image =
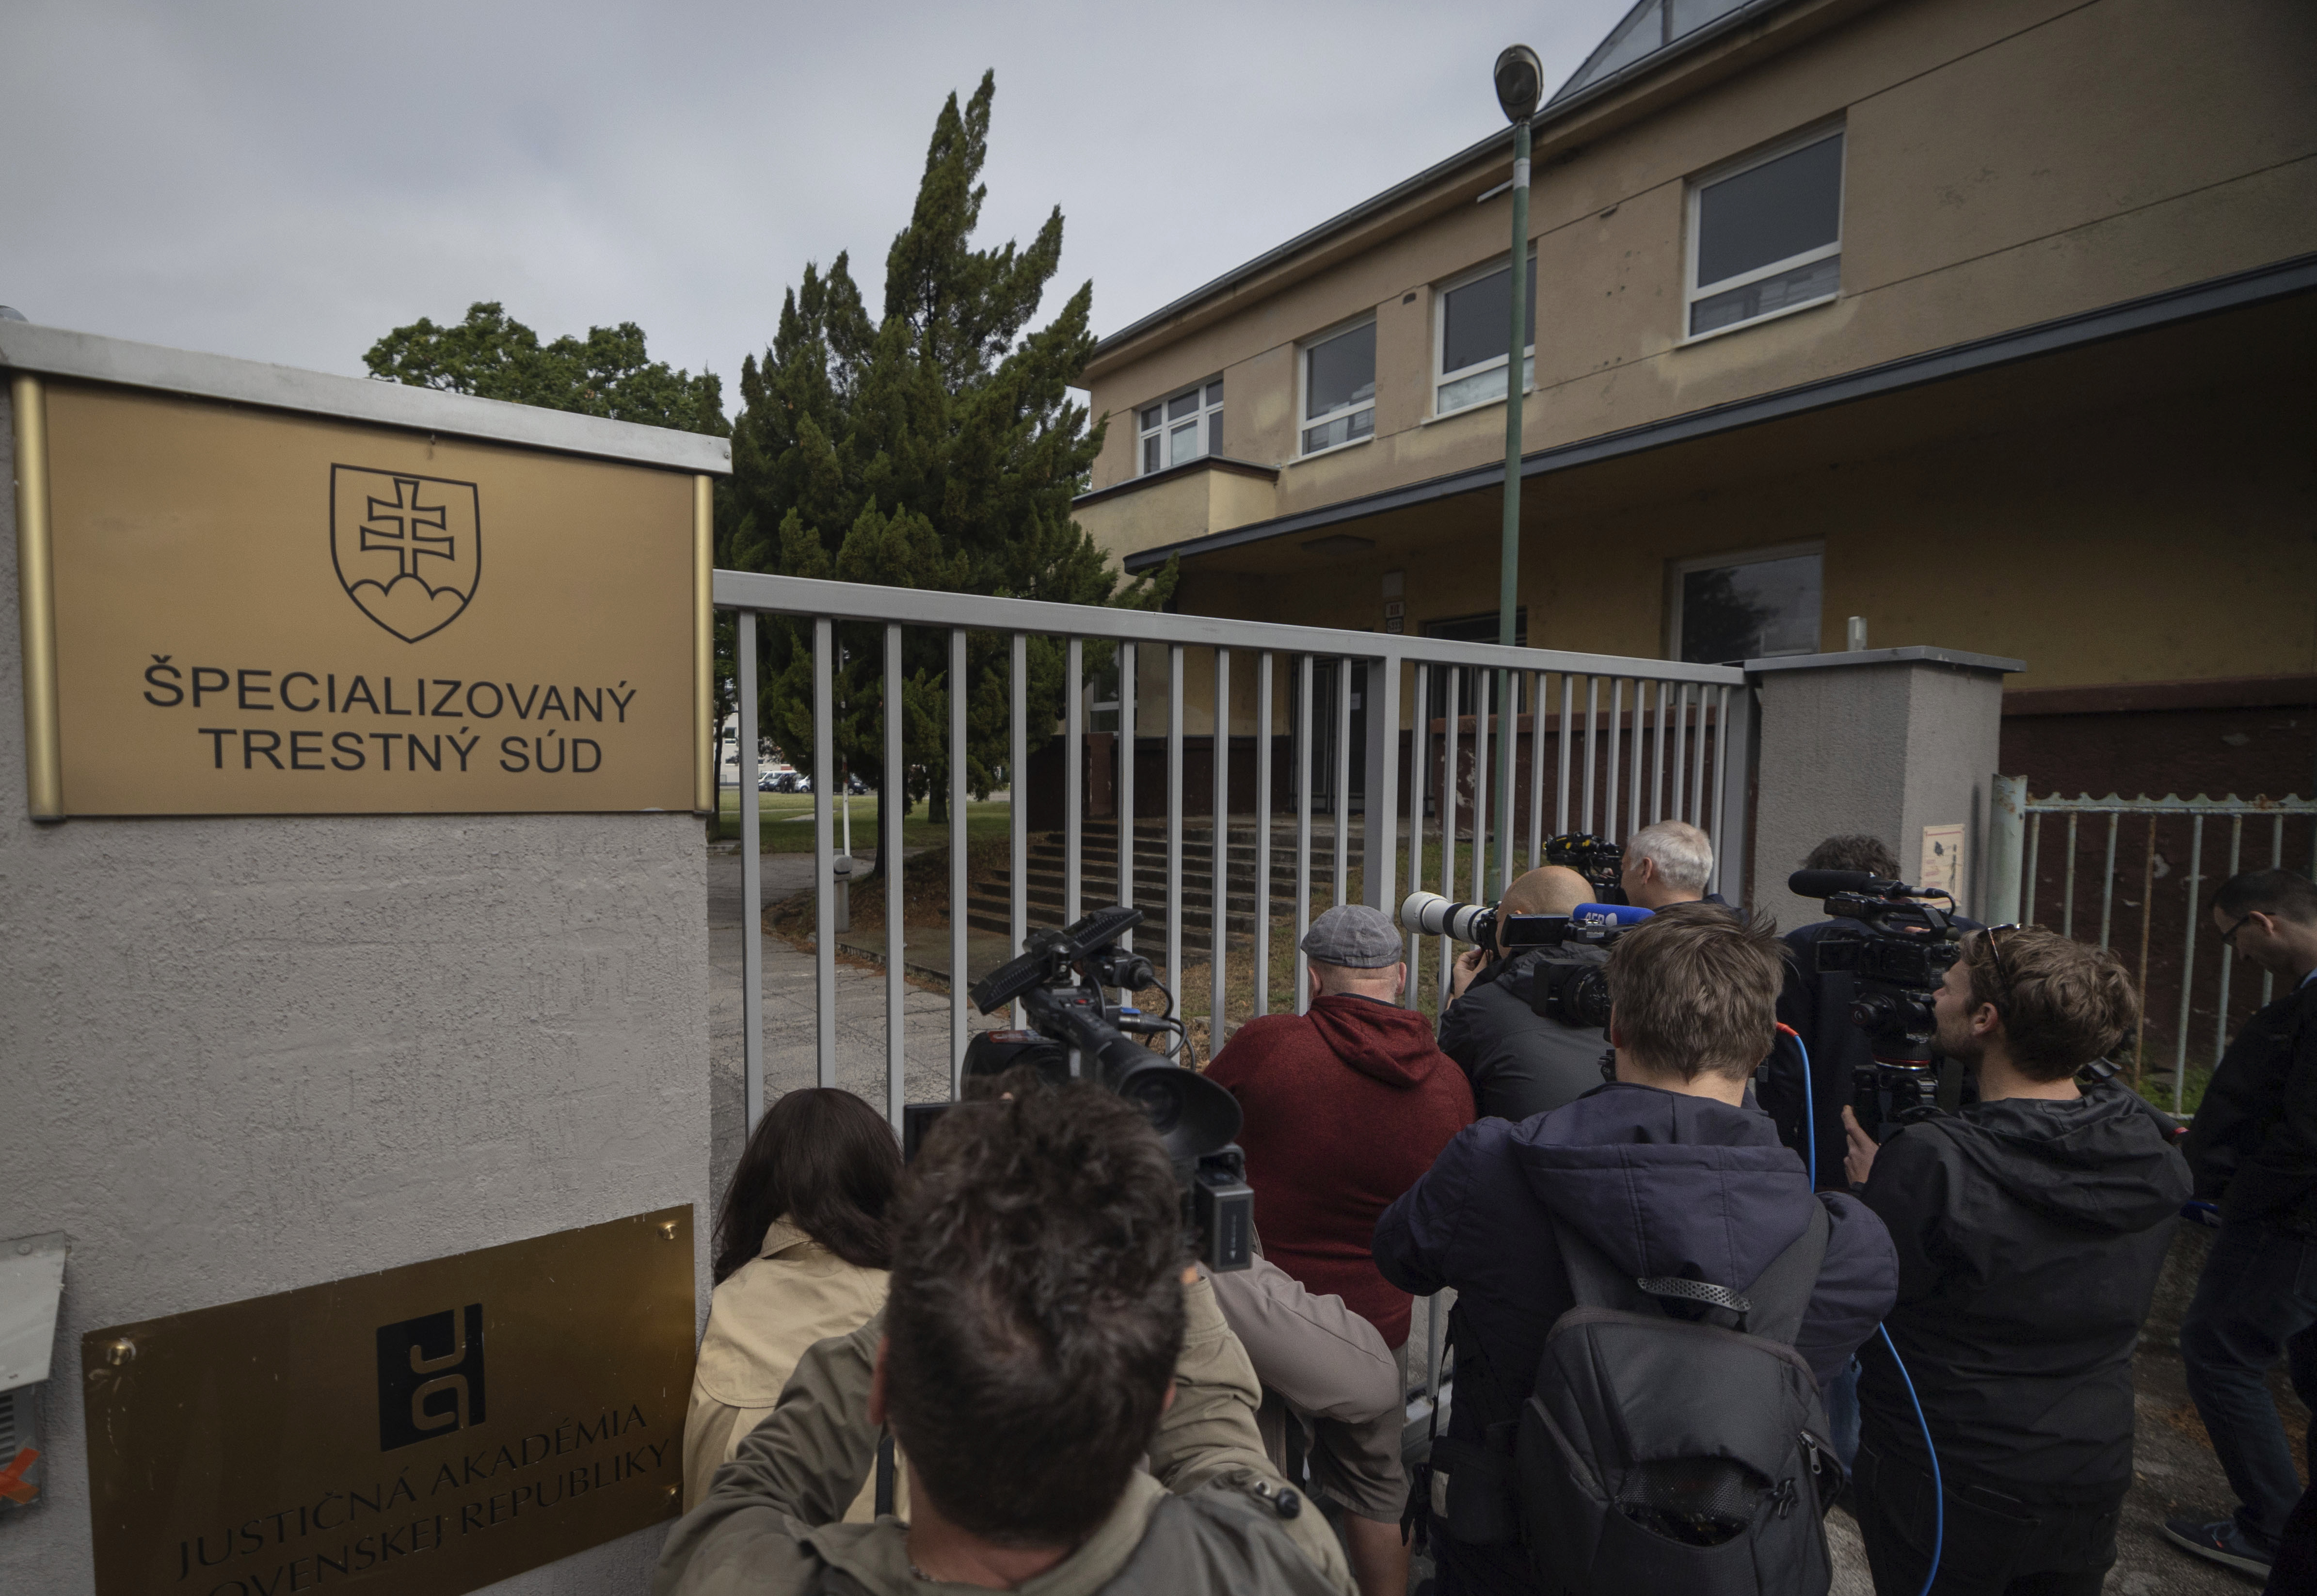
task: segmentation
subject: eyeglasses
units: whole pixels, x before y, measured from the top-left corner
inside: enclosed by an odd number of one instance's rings
[[[2240,919],[2220,934],[2220,940],[2223,945],[2234,951],[2233,938],[2254,916],[2249,913]]]
[[[2005,961],[1999,934],[2016,931],[2023,928],[2017,923],[2006,923],[1984,928],[1982,935],[2002,993],[1998,1007],[2012,994],[2013,978]]]

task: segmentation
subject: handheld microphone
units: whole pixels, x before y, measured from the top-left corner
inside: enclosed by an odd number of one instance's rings
[[[1651,917],[1653,911],[1646,908],[1630,905],[1588,902],[1577,905],[1570,913],[1570,923],[1577,926],[1624,928],[1638,924]]]
[[[1820,900],[1839,894],[1855,893],[1874,896],[1910,895],[1913,890],[1901,881],[1876,876],[1868,872],[1819,869],[1807,869],[1793,872],[1788,880],[1788,890],[1797,896]]]

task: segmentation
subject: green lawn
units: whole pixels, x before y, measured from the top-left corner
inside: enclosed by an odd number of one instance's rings
[[[810,853],[813,845],[813,794],[764,793],[757,794],[765,853]],[[967,802],[968,840],[1006,836],[1010,823],[1010,802],[1002,799],[983,802]],[[936,823],[926,818],[927,804],[920,801],[903,817],[904,847],[941,846],[950,839],[947,821]],[[856,796],[850,800],[854,846],[857,853],[872,851],[878,839],[879,800],[873,796]],[[722,794],[720,835],[738,835],[741,793],[727,789]],[[844,797],[832,796],[832,835],[842,847]]]

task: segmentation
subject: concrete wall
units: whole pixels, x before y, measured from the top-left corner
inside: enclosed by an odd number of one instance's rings
[[[1916,881],[1924,827],[1958,822],[1965,826],[1964,882],[1955,894],[1964,912],[1975,915],[1983,906],[1984,831],[1999,743],[2001,670],[1929,659],[1893,660],[1872,653],[1816,657],[1760,677],[1760,730],[1750,901],[1788,929],[1825,918],[1817,901],[1798,899],[1785,890],[1785,878],[1821,839],[1838,833],[1876,835],[1894,848],[1905,880]]]
[[[2266,264],[2317,247],[2317,13],[2280,0],[2177,5],[2131,0],[1903,0],[1866,6],[1799,4],[1758,25],[1794,42],[1731,73],[1702,58],[1540,130],[1530,219],[1539,270],[1537,393],[1525,411],[1525,448],[1535,450]],[[1494,157],[1444,177],[1432,191],[1235,289],[1221,311],[1199,307],[1096,358],[1087,374],[1095,414],[1115,417],[1092,482],[1105,489],[1136,472],[1132,408],[1216,373],[1227,378],[1229,453],[1283,468],[1277,512],[1284,515],[1501,457],[1504,419],[1493,405],[1435,420],[1429,388],[1437,286],[1507,252],[1508,200],[1472,201],[1508,175],[1508,161]],[[1842,296],[1831,304],[1694,344],[1684,343],[1685,198],[1689,179],[1799,130],[1838,121],[1847,129]],[[1293,465],[1296,343],[1371,310],[1378,320],[1376,438],[1370,444]]]
[[[90,1328],[192,1310],[684,1203],[695,1205],[699,1308],[705,1316],[710,1223],[705,878],[701,821],[678,815],[92,820],[35,828],[26,819],[11,430],[1,390],[0,603],[0,1113],[10,1151],[0,1181],[0,1236],[62,1229],[74,1238],[48,1403],[49,1493],[38,1509],[0,1518],[0,1590],[65,1596],[94,1592],[78,1339]],[[526,1596],[625,1596],[642,1589],[665,1532],[655,1528],[489,1588]]]

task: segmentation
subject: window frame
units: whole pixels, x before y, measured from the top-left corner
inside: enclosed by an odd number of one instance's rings
[[[1662,658],[1681,662],[1682,615],[1684,578],[1693,572],[1813,556],[1820,560],[1820,614],[1819,619],[1821,646],[1805,652],[1821,651],[1825,614],[1826,543],[1823,538],[1719,551],[1667,560],[1666,567]],[[1792,658],[1799,655],[1765,657]]]
[[[1439,408],[1440,390],[1452,383],[1486,373],[1501,363],[1509,370],[1509,356],[1496,356],[1451,372],[1444,371],[1447,298],[1453,292],[1509,267],[1512,256],[1509,249],[1505,255],[1490,259],[1432,287],[1432,344],[1427,412],[1428,420],[1445,419],[1506,401],[1506,395],[1475,400],[1445,411]],[[1526,329],[1529,340],[1523,352],[1524,364],[1523,395],[1534,392],[1537,328],[1533,322]],[[1534,239],[1529,246],[1531,282],[1535,281],[1538,249]]]
[[[1132,411],[1137,427],[1134,444],[1137,478],[1152,475],[1201,460],[1221,456],[1213,433],[1214,419],[1227,406],[1228,391],[1211,404],[1206,399],[1207,390],[1224,381],[1224,374],[1219,371],[1194,383],[1177,386],[1158,398],[1134,406]],[[1180,422],[1168,417],[1167,412],[1175,402],[1187,396],[1196,396],[1200,402],[1193,418],[1199,430],[1200,450],[1187,461],[1176,462],[1163,459],[1156,467],[1146,467],[1146,447],[1151,438],[1167,439]],[[1143,415],[1155,408],[1161,415],[1156,428],[1144,428]]]
[[[1689,331],[1697,302],[1844,253],[1848,151],[1845,119],[1813,126],[1688,178],[1685,199],[1684,293],[1680,308],[1682,324],[1677,346],[1707,340],[1835,302],[1842,294],[1838,272],[1835,288],[1829,293],[1703,332]],[[1837,179],[1836,235],[1832,242],[1710,284],[1697,283],[1703,195],[1706,189],[1831,139],[1841,139],[1843,145]]]
[[[1296,380],[1294,439],[1297,445],[1294,462],[1314,459],[1372,443],[1374,435],[1372,422],[1369,434],[1312,451],[1302,447],[1307,430],[1367,409],[1373,416],[1376,402],[1373,391],[1366,400],[1338,408],[1320,417],[1308,417],[1309,354],[1320,346],[1377,322],[1373,309],[1298,341],[1295,346]]]

